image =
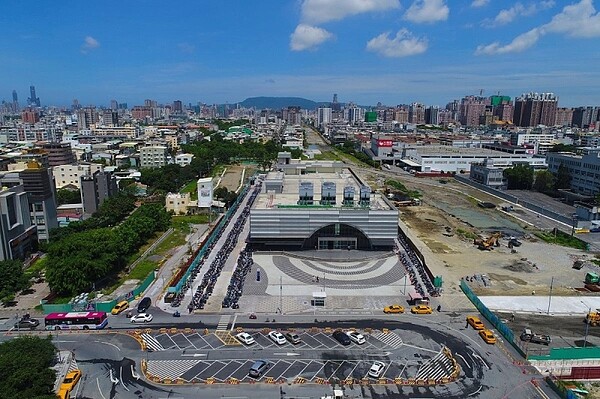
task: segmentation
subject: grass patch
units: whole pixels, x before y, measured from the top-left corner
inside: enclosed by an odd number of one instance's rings
[[[127,279],[137,279],[142,281],[153,271],[158,267],[158,262],[152,261],[146,258],[138,263],[135,268],[131,271],[127,277]]]
[[[185,193],[190,193],[190,199],[192,200],[196,200],[198,199],[197,186],[197,182],[198,181],[194,180],[187,184],[181,189],[180,193],[184,194]]]
[[[456,234],[464,238],[473,240],[479,237],[478,236],[476,233],[475,233],[459,228],[456,229]]]
[[[404,184],[397,180],[389,179],[385,181],[385,184],[389,186],[407,196],[414,199],[417,198],[421,198],[422,194],[417,190],[411,190],[407,188]]]
[[[43,270],[45,269],[46,261],[46,257],[43,257],[38,259],[24,271],[25,277],[26,275],[29,280],[33,277],[38,277]]]
[[[323,160],[336,161],[340,161],[342,160],[336,152],[332,151],[325,151],[320,154],[315,154],[314,157],[315,160]]]
[[[552,232],[548,232],[540,231],[534,232],[534,235],[539,238],[545,242],[562,246],[584,250],[586,250],[588,244],[578,238],[565,233],[559,230],[555,230]]]

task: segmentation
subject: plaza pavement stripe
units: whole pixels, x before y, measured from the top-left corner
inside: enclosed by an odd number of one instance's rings
[[[198,360],[149,360],[147,363],[147,369],[148,373],[157,376],[161,378],[169,378],[173,379],[178,378],[197,363],[200,361]]]
[[[141,336],[147,347],[153,350],[154,351],[164,351],[165,349],[154,337],[144,332]]]

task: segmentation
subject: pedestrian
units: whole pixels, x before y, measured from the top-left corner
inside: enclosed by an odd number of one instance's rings
[[[515,318],[515,314],[513,312],[511,315],[511,322],[514,322]]]
[[[441,312],[441,305],[438,305],[437,307],[437,311],[440,312]]]
[[[316,282],[319,283],[319,278],[320,277],[316,276]]]

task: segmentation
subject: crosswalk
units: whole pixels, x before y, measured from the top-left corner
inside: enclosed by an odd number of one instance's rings
[[[153,351],[164,351],[165,349],[154,337],[146,333],[142,333],[141,336],[147,348],[152,350]]]
[[[450,358],[443,352],[445,351],[441,351],[426,363],[421,366],[417,372],[416,379],[437,379],[445,377],[450,377],[454,371],[454,364]]]
[[[200,360],[189,360],[186,359],[182,360],[153,360],[147,362],[147,372],[152,375],[159,376],[162,378],[166,378],[175,379],[180,377],[187,371],[200,362]]]
[[[219,320],[216,331],[223,331],[227,330],[231,317],[231,315],[222,315]]]
[[[384,343],[388,346],[396,349],[402,347],[403,343],[401,337],[397,334],[393,332],[384,333],[379,331],[374,331],[376,332],[371,333],[371,336]]]

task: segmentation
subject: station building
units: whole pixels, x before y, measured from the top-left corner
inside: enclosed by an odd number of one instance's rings
[[[374,192],[350,169],[341,162],[327,161],[300,162],[281,157],[276,171],[269,172],[263,182],[262,191],[257,197],[250,211],[250,225],[249,242],[255,249],[278,250],[322,250],[345,249],[374,250],[391,250],[398,233],[398,210],[383,196]]]

